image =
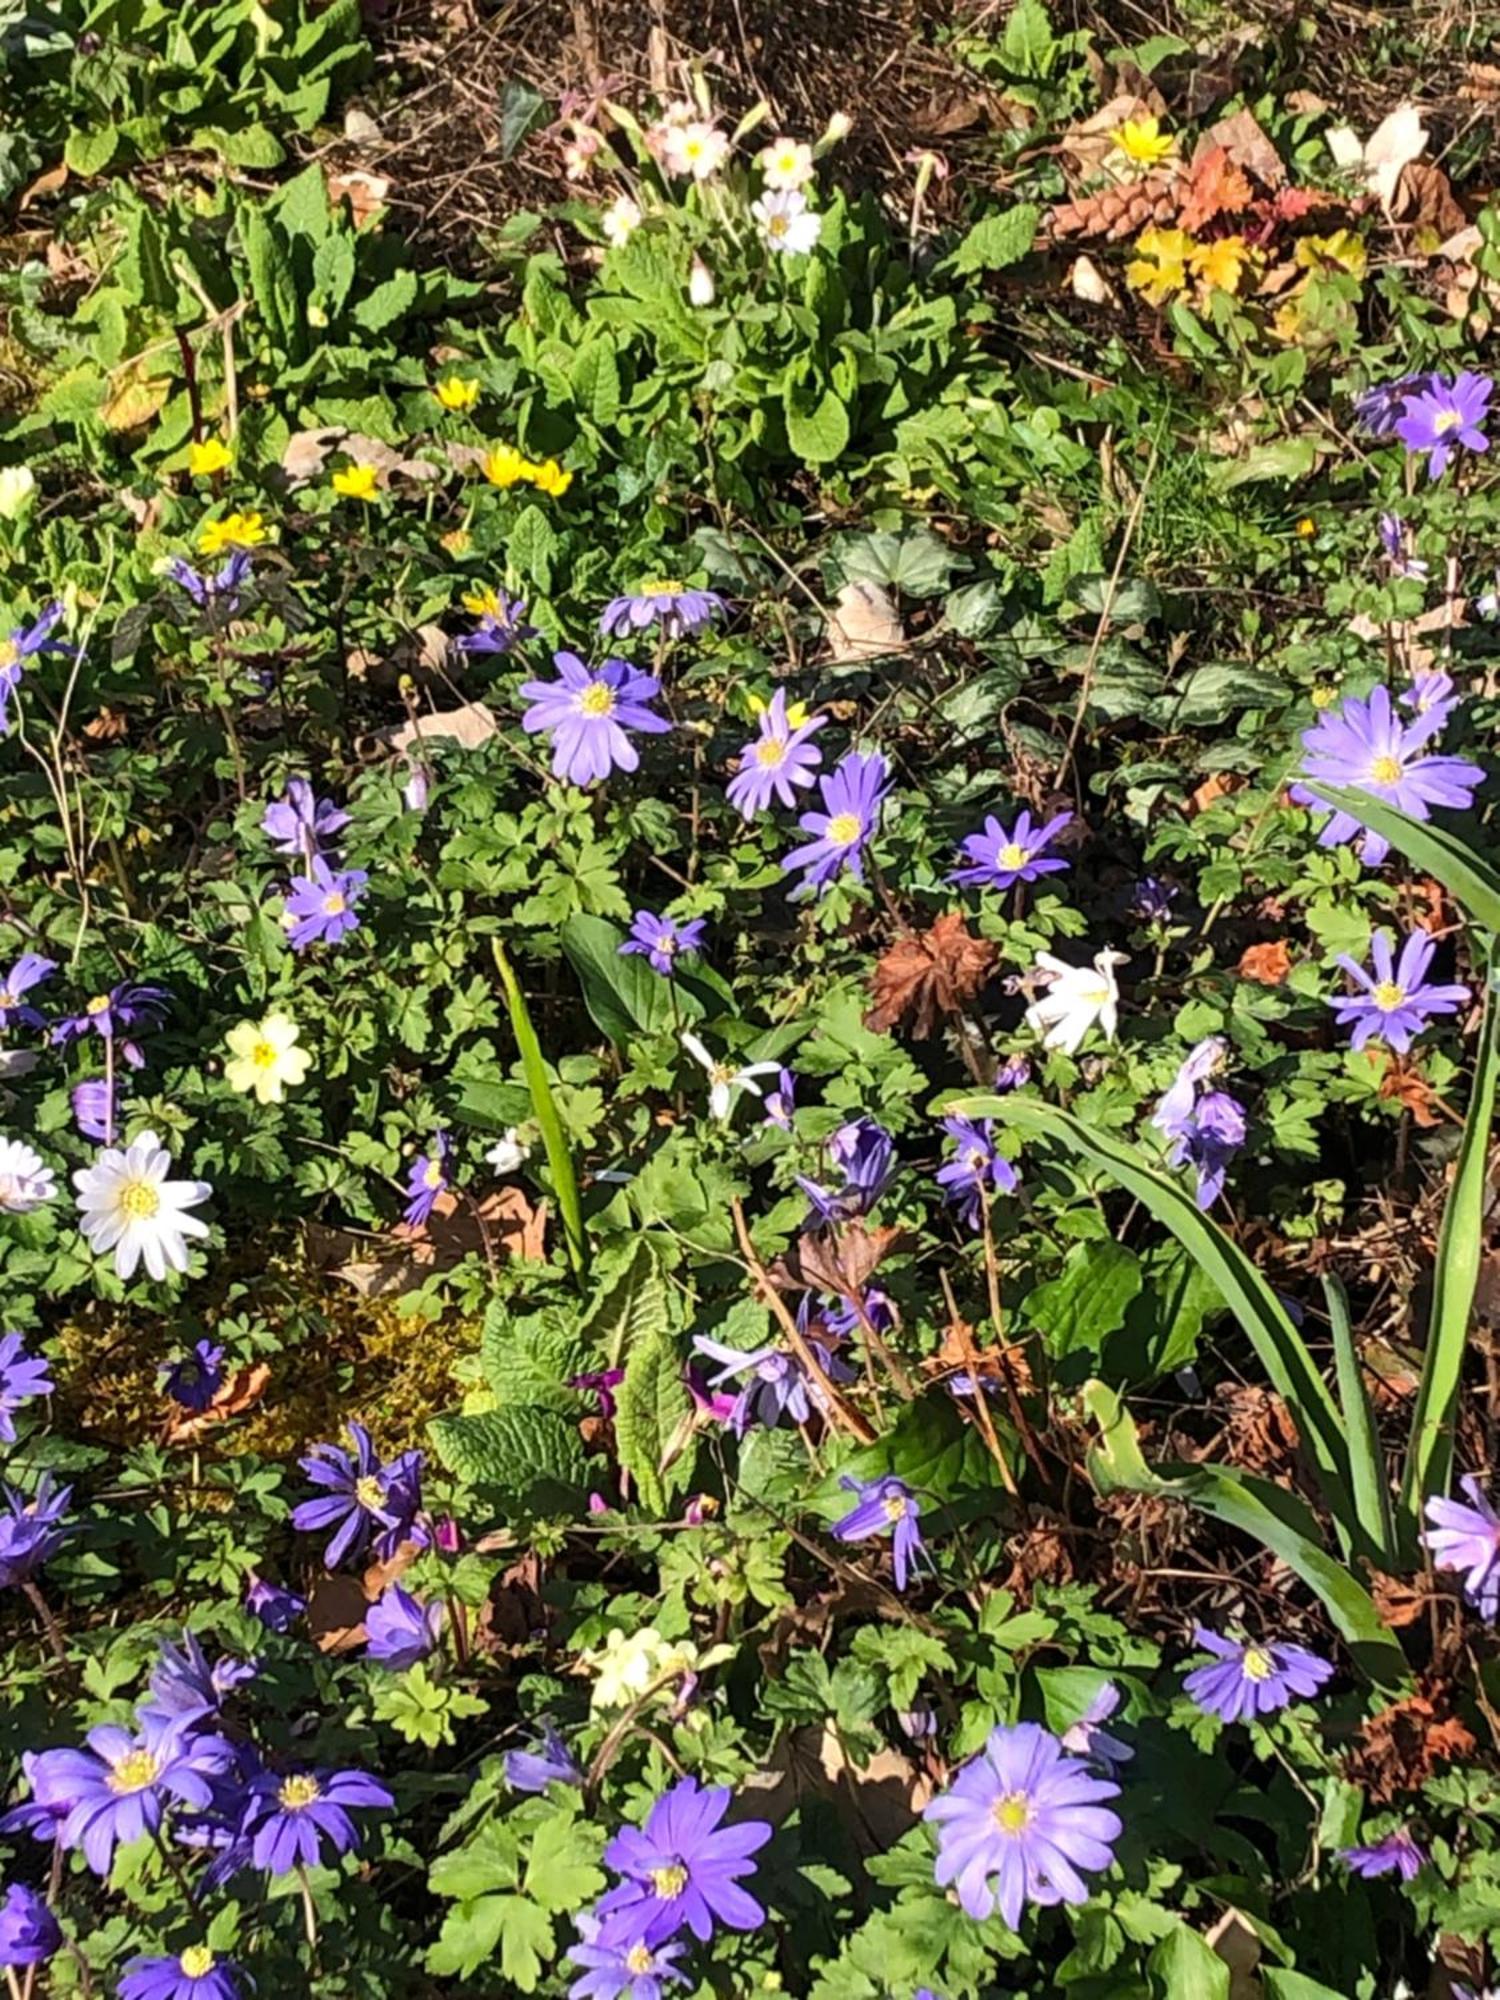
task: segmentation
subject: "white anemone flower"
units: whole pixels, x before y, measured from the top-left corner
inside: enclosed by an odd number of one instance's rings
[[[530,1157],[531,1147],[519,1140],[517,1128],[511,1126],[503,1136],[485,1155],[487,1162],[503,1175],[515,1173]]]
[[[808,144],[784,136],[775,140],[760,153],[759,160],[765,186],[772,190],[797,190],[812,179],[815,171],[812,150]]]
[[[181,1273],[188,1267],[187,1237],[207,1237],[209,1225],[187,1212],[212,1194],[211,1185],[202,1181],[169,1179],[172,1159],[153,1131],[142,1132],[127,1148],[105,1148],[91,1167],[74,1172],[80,1211],[80,1227],[96,1255],[113,1250],[116,1274],[129,1281],[142,1261],[152,1279],[163,1280],[169,1267]]]
[[[769,1061],[753,1062],[737,1067],[726,1061],[715,1059],[698,1036],[687,1030],[681,1037],[683,1045],[706,1072],[709,1082],[709,1110],[715,1119],[723,1123],[730,1117],[737,1094],[743,1089],[759,1099],[763,1090],[755,1080],[760,1075],[780,1075],[781,1064]]]
[[[1048,953],[1039,953],[1035,965],[1050,978],[1049,988],[1026,1012],[1026,1024],[1043,1033],[1043,1047],[1075,1054],[1092,1026],[1097,1023],[1108,1041],[1113,1039],[1117,1030],[1119,991],[1113,967],[1127,962],[1129,956],[1109,948],[1098,953],[1089,967],[1072,966]]]
[[[16,1140],[0,1139],[0,1213],[28,1213],[52,1199],[56,1193],[55,1174],[29,1145]]]
[[[783,254],[807,254],[814,248],[820,237],[822,216],[807,207],[806,197],[797,189],[766,192],[751,205],[751,213],[767,246]]]
[[[607,242],[614,248],[622,248],[643,221],[642,211],[634,199],[627,194],[620,194],[600,215],[600,227]]]
[[[729,138],[720,128],[705,120],[695,119],[679,127],[668,128],[663,141],[663,164],[668,172],[679,177],[691,176],[697,182],[707,181],[723,163],[729,151]]]

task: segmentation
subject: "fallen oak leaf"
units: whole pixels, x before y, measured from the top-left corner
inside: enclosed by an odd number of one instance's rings
[[[1384,1101],[1397,1101],[1410,1112],[1417,1126],[1430,1129],[1441,1123],[1441,1113],[1434,1108],[1436,1101],[1432,1090],[1416,1069],[1407,1067],[1399,1056],[1386,1051],[1366,1050],[1366,1054],[1373,1063],[1384,1059],[1385,1068],[1378,1087],[1377,1096]]]
[[[1197,237],[1207,225],[1223,215],[1239,215],[1251,206],[1255,194],[1246,175],[1231,159],[1226,147],[1217,144],[1194,162],[1183,195],[1178,226]]]

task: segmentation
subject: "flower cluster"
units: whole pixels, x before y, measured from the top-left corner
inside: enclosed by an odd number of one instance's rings
[[[330,800],[317,796],[308,779],[292,778],[283,796],[266,807],[261,828],[278,852],[296,858],[302,871],[294,874],[284,900],[283,924],[293,949],[300,953],[315,944],[338,944],[360,924],[355,908],[370,881],[366,871],[344,868],[327,843],[349,823],[349,815]]]

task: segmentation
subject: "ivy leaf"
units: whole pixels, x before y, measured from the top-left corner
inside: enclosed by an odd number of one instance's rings
[[[1124,1323],[1128,1307],[1143,1285],[1143,1272],[1136,1254],[1111,1240],[1076,1243],[1068,1252],[1061,1275],[1034,1290],[1026,1304],[1027,1317],[1044,1333],[1049,1352],[1059,1360],[1078,1353],[1097,1355],[1106,1336],[1115,1333]]]

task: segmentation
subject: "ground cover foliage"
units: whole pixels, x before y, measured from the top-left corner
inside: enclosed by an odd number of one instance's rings
[[[657,22],[627,59],[617,10],[70,0],[0,8],[0,1627],[1,1957],[13,1996],[795,1995],[814,2000],[1320,2000],[1484,1993],[1500,1955],[1493,1191],[1500,511],[1494,456],[1493,20],[999,8],[867,11],[841,93],[834,9],[795,22]]]

